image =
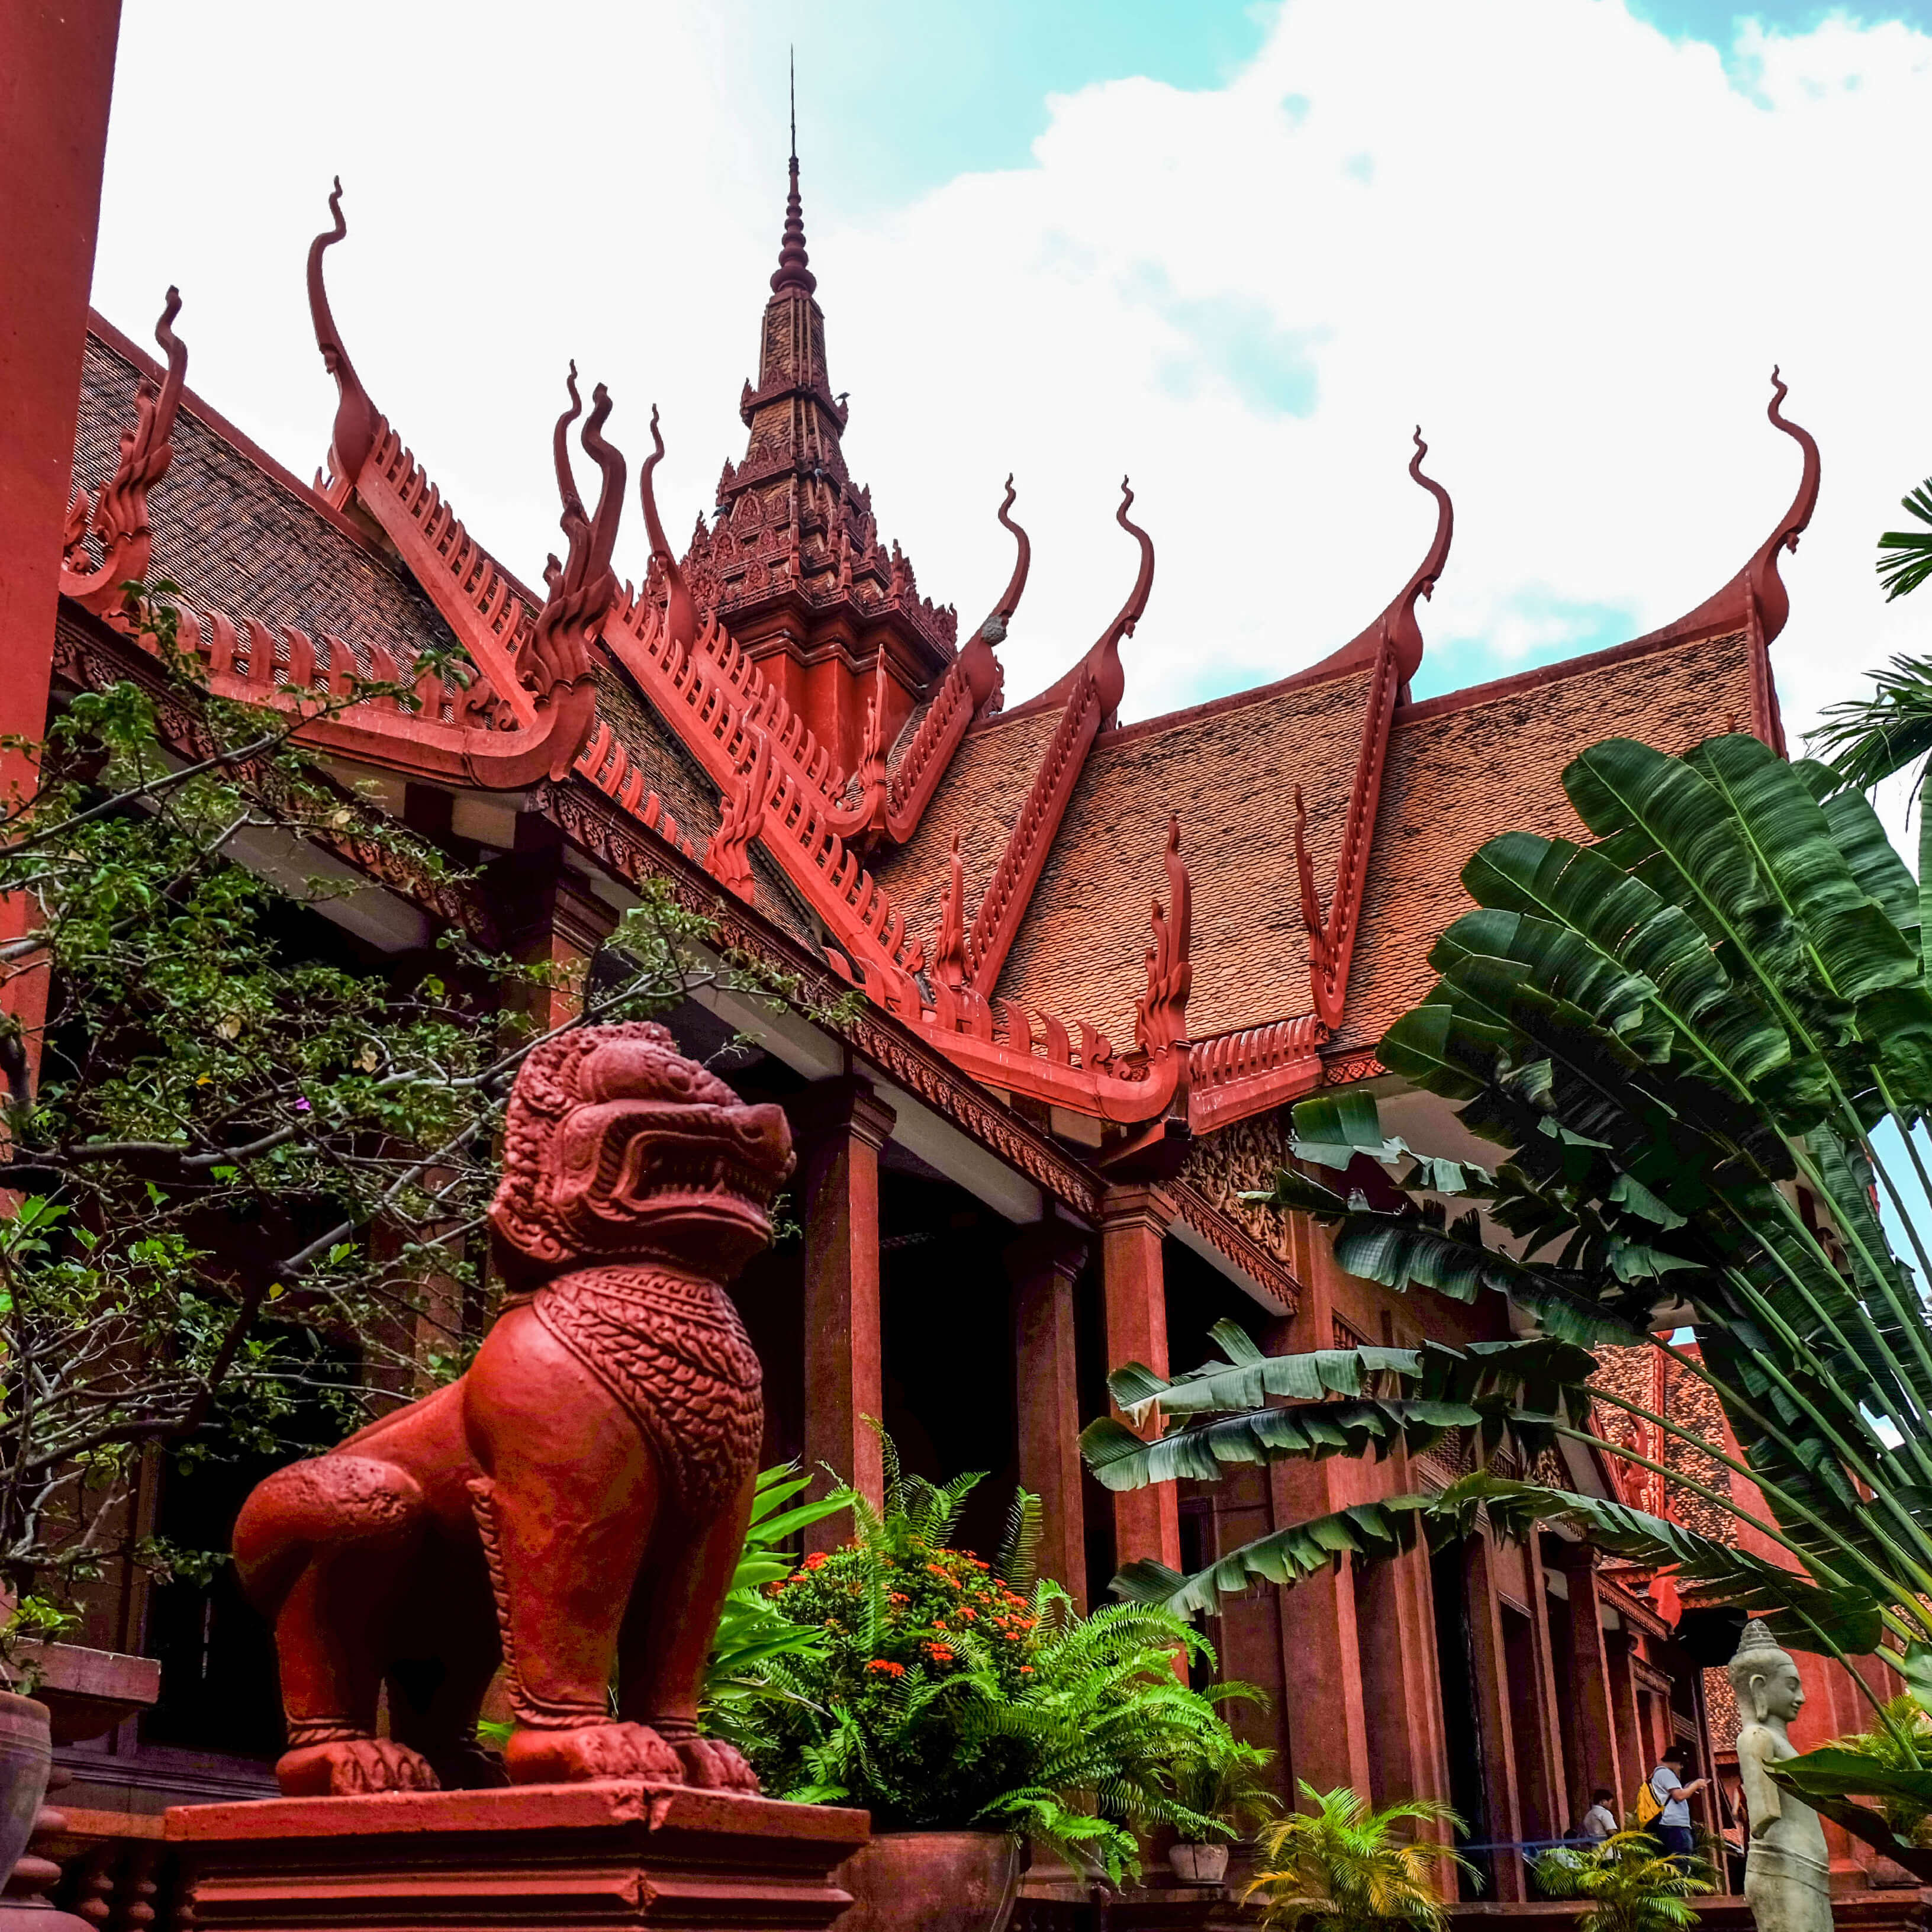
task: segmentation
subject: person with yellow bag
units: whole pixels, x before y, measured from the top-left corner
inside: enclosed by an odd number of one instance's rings
[[[1683,1745],[1674,1744],[1666,1748],[1636,1796],[1634,1816],[1636,1828],[1651,1832],[1658,1840],[1666,1856],[1676,1858],[1689,1858],[1695,1848],[1688,1799],[1709,1784],[1707,1777],[1684,1783],[1680,1773],[1689,1764],[1689,1754]]]

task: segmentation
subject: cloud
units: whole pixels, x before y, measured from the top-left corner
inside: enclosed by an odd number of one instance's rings
[[[848,457],[932,594],[976,621],[1004,582],[1009,554],[992,513],[1009,468],[1036,548],[1034,579],[1005,656],[1015,698],[1046,682],[1096,635],[1132,583],[1134,550],[1112,520],[1124,471],[1160,552],[1153,603],[1127,652],[1130,716],[1292,671],[1352,636],[1402,584],[1429,540],[1433,507],[1403,473],[1418,421],[1457,506],[1456,548],[1424,624],[1457,683],[1667,622],[1731,575],[1790,500],[1798,456],[1762,415],[1774,361],[1825,453],[1820,512],[1786,573],[1795,609],[1775,657],[1793,722],[1851,688],[1856,670],[1925,638],[1923,597],[1887,609],[1871,569],[1876,535],[1932,461],[1932,406],[1918,383],[1924,269],[1892,225],[1932,118],[1932,39],[1895,22],[1780,34],[1748,23],[1730,49],[1668,37],[1607,0],[1286,0],[1258,56],[1224,86],[1192,90],[1128,78],[1054,97],[1028,166],[962,176],[900,204],[848,218],[805,176],[806,217],[836,386],[852,392]],[[103,306],[133,331],[178,279],[196,384],[298,469],[323,449],[331,401],[301,305],[301,256],[334,169],[350,184],[352,238],[330,259],[338,316],[370,387],[478,533],[527,572],[554,542],[544,442],[568,355],[617,395],[614,430],[636,455],[652,398],[665,410],[667,517],[685,527],[743,438],[735,410],[776,244],[783,178],[751,76],[769,55],[751,6],[472,10],[458,35],[412,8],[338,8],[327,43],[256,9],[130,0],[98,286]],[[644,548],[634,523],[619,560],[635,574]]]

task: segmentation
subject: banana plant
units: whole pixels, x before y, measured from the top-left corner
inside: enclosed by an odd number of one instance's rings
[[[1115,1587],[1195,1611],[1260,1577],[1290,1582],[1346,1549],[1370,1558],[1466,1533],[1478,1507],[1506,1534],[1554,1520],[1766,1616],[1780,1640],[1843,1659],[1879,1652],[1932,1710],[1932,1330],[1919,1282],[1932,1276],[1918,1224],[1932,1225],[1932,1180],[1915,1133],[1932,1106],[1932,998],[1918,889],[1862,794],[1822,764],[1789,764],[1753,737],[1730,735],[1673,758],[1628,739],[1598,744],[1570,765],[1562,783],[1594,843],[1509,832],[1484,846],[1461,874],[1475,908],[1450,926],[1430,954],[1438,983],[1379,1044],[1388,1072],[1452,1103],[1463,1126],[1497,1148],[1495,1167],[1417,1156],[1384,1133],[1374,1098],[1354,1090],[1305,1102],[1294,1112],[1295,1166],[1262,1198],[1329,1223],[1342,1268],[1399,1291],[1423,1287],[1467,1303],[1497,1293],[1534,1319],[1536,1334],[1475,1348],[1334,1351],[1273,1360],[1222,1330],[1223,1360],[1170,1381],[1132,1364],[1113,1379],[1116,1402],[1144,1419],[1156,1404],[1167,1426],[1150,1443],[1117,1422],[1092,1424],[1082,1441],[1096,1474],[1112,1487],[1211,1474],[1221,1463],[1424,1445],[1448,1426],[1476,1431],[1486,1466],[1446,1489],[1315,1520],[1236,1550],[1197,1577],[1132,1564]],[[1513,1439],[1528,1460],[1564,1440],[1654,1469],[1660,1466],[1594,1432],[1592,1405],[1609,1404],[1712,1454],[1670,1420],[1587,1384],[1601,1343],[1658,1348],[1718,1395],[1741,1450],[1714,1458],[1745,1486],[1688,1484],[1781,1552],[1774,1562],[1602,1498],[1497,1476],[1488,1453]],[[1790,1779],[1815,1802],[1831,1768],[1798,1760]],[[1910,1260],[1894,1252],[1877,1203],[1882,1193],[1905,1233]],[[1378,1163],[1396,1185],[1364,1192],[1362,1162]]]

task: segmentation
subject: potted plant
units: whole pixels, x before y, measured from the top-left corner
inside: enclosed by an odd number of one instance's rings
[[[1216,1886],[1225,1881],[1231,1840],[1245,1836],[1274,1815],[1280,1802],[1268,1783],[1268,1773],[1274,1754],[1232,1737],[1203,1748],[1183,1760],[1173,1772],[1174,1794],[1181,1806],[1212,1824],[1216,1834],[1212,1838],[1185,1832],[1169,1851],[1169,1862],[1177,1876],[1186,1883]]]
[[[1589,1909],[1581,1916],[1576,1932],[1684,1932],[1699,1916],[1688,1900],[1715,1891],[1708,1867],[1700,1860],[1682,1862],[1660,1855],[1657,1841],[1646,1832],[1628,1830],[1614,1834],[1595,1846],[1563,1846],[1545,1853],[1534,1862],[1532,1870],[1540,1888],[1552,1900],[1586,1900]]]
[[[44,1598],[28,1595],[19,1600],[0,1627],[0,1668],[10,1688],[0,1690],[0,1883],[3,1883],[24,1855],[46,1796],[52,1764],[51,1713],[48,1706],[30,1694],[38,1686],[40,1666],[37,1646],[70,1628],[74,1618]]]
[[[1233,1742],[1215,1705],[1238,1686],[1198,1694],[1176,1680],[1176,1654],[1212,1656],[1201,1639],[1168,1612],[1139,1605],[1112,1604],[1082,1617],[1058,1584],[1030,1576],[1039,1505],[1022,1493],[996,1562],[951,1546],[952,1531],[976,1474],[938,1486],[901,1472],[888,1442],[884,1508],[854,1504],[855,1539],[766,1586],[788,1618],[823,1633],[820,1645],[772,1654],[754,1672],[769,1695],[719,1706],[712,1720],[748,1756],[772,1796],[868,1808],[874,1837],[842,1875],[855,1900],[839,1932],[1000,1932],[1012,1910],[1030,1844],[1052,1846],[1084,1874],[1099,1869],[1115,1883],[1140,1869],[1136,1832],[1162,1825],[1211,1838],[1214,1822],[1190,1811],[1171,1788],[1175,1762]]]
[[[1359,1793],[1345,1787],[1318,1793],[1305,1781],[1298,1781],[1298,1793],[1308,1809],[1287,1814],[1262,1836],[1259,1870],[1244,1896],[1262,1900],[1264,1924],[1307,1932],[1379,1932],[1391,1924],[1409,1925],[1420,1932],[1446,1932],[1449,1916],[1436,1880],[1441,1868],[1457,1868],[1474,1876],[1474,1868],[1449,1844],[1419,1834],[1418,1827],[1464,1828],[1455,1812],[1441,1801],[1418,1798],[1375,1809]]]

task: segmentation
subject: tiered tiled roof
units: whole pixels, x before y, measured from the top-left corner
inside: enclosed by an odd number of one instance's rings
[[[1561,789],[1561,772],[1581,748],[1615,730],[1675,754],[1719,731],[1743,728],[1752,714],[1752,676],[1744,636],[1738,632],[1660,646],[1625,645],[1398,710],[1363,898],[1362,928],[1340,1047],[1370,1046],[1433,983],[1425,957],[1435,938],[1469,903],[1458,881],[1463,864],[1486,840],[1510,829],[1579,838],[1587,836]]]
[[[1407,694],[1424,649],[1418,610],[1448,561],[1452,520],[1446,491],[1422,473],[1420,436],[1410,472],[1438,501],[1436,535],[1418,569],[1372,625],[1312,668],[1258,689],[1120,728],[1114,721],[1134,672],[1129,642],[1154,584],[1153,542],[1119,509],[1140,553],[1134,590],[1093,648],[1045,692],[1003,714],[996,650],[1016,610],[1030,550],[1017,524],[1014,578],[993,614],[956,653],[927,626],[869,642],[867,724],[813,730],[793,661],[755,628],[784,614],[706,551],[673,565],[645,490],[654,562],[641,596],[608,573],[624,462],[600,435],[608,404],[600,388],[580,437],[605,486],[594,517],[576,499],[565,448],[577,392],[555,435],[571,560],[541,593],[524,588],[464,528],[359,385],[328,311],[321,257],[346,232],[338,200],[310,260],[317,339],[342,392],[326,490],[302,485],[190,395],[174,416],[184,353],[163,323],[172,377],[103,324],[89,346],[75,476],[92,492],[118,476],[122,524],[152,513],[152,567],[203,610],[188,627],[222,678],[260,702],[328,687],[336,636],[365,673],[466,651],[477,670],[466,691],[430,680],[418,708],[375,700],[328,724],[333,747],[448,786],[527,787],[537,778],[596,785],[644,828],[705,859],[720,881],[929,1039],[968,1078],[1139,1133],[1165,1109],[1206,1131],[1373,1067],[1372,1043],[1430,982],[1425,952],[1462,903],[1457,873],[1480,842],[1507,827],[1576,832],[1557,780],[1580,748],[1615,731],[1674,751],[1728,728],[1781,742],[1767,652],[1787,609],[1776,562],[1808,519],[1818,484],[1816,446],[1772,404],[1772,420],[1803,446],[1805,475],[1790,512],[1726,588],[1677,624],[1626,646],[1418,704]],[[794,163],[786,233],[747,418],[776,467],[727,472],[724,528],[786,506],[775,569],[839,598],[886,554],[837,447],[846,412],[824,378],[822,322],[805,255]],[[814,504],[856,523],[842,552],[812,545]]]
[[[1179,815],[1194,890],[1195,979],[1188,1018],[1196,1038],[1304,1013],[1309,1006],[1308,970],[1290,830],[1294,789],[1300,785],[1309,804],[1309,844],[1318,878],[1332,878],[1358,754],[1370,669],[1365,666],[1312,682],[1296,680],[1104,734],[1094,745],[998,989],[1008,998],[1084,1014],[1110,1033],[1130,1023],[1145,898],[1160,874],[1152,832],[1168,810]]]

